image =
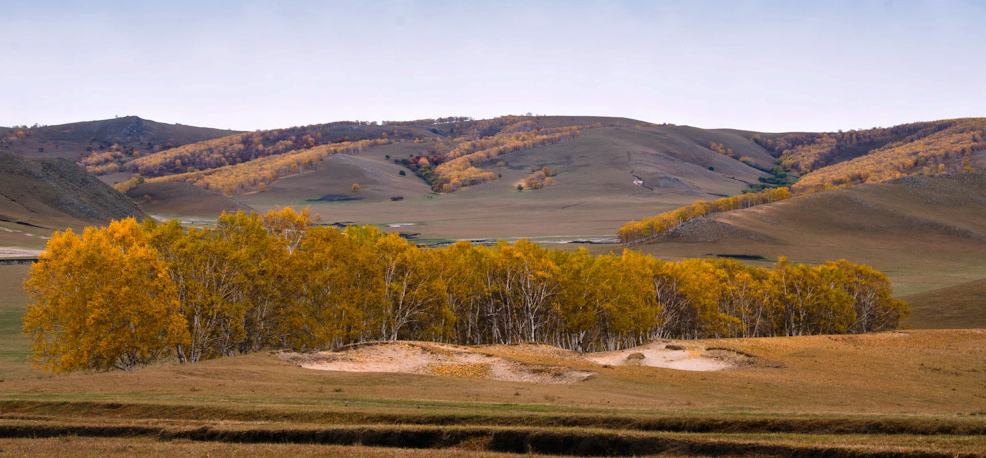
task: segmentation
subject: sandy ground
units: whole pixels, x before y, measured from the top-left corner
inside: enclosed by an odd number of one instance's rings
[[[557,383],[571,383],[584,380],[592,376],[594,372],[575,370],[559,366],[526,364],[485,353],[475,348],[446,344],[419,342],[388,342],[363,345],[342,351],[308,354],[282,353],[280,357],[306,368],[320,370],[356,372],[387,372],[488,379],[548,384]]]
[[[0,247],[0,258],[8,258],[37,257],[41,252],[41,250],[35,250],[25,249],[13,247]]]
[[[664,368],[693,371],[715,371],[737,367],[736,361],[728,356],[708,351],[703,347],[687,344],[656,341],[632,348],[618,351],[585,354],[585,358],[598,364],[613,365],[632,365]]]
[[[494,351],[484,350],[484,347],[471,347],[425,342],[385,342],[359,345],[337,351],[305,354],[287,352],[279,354],[281,358],[309,369],[352,372],[385,372],[475,378],[536,383],[572,383],[585,380],[593,376],[596,372],[573,369],[564,365],[541,365],[520,362],[509,357],[511,353],[545,352],[544,346],[517,346],[510,351]],[[603,366],[642,366],[693,371],[715,371],[755,364],[756,358],[726,349],[709,349],[695,344],[669,341],[655,341],[644,345],[620,351],[592,353],[583,355],[552,348],[551,357],[581,363],[590,362]]]

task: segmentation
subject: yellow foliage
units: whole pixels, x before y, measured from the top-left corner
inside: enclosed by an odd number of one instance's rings
[[[395,234],[385,234],[373,227],[348,227],[345,232],[314,224],[310,213],[285,208],[261,214],[223,214],[212,228],[185,228],[177,221],[137,224],[133,219],[115,222],[103,229],[87,228],[81,238],[70,231],[52,237],[25,286],[32,300],[24,320],[38,366],[54,371],[128,369],[174,355],[182,363],[274,348],[323,349],[356,342],[405,339],[477,344],[540,342],[580,351],[611,350],[633,346],[653,338],[739,337],[857,332],[892,329],[908,312],[906,304],[892,298],[890,285],[883,273],[842,260],[815,267],[793,264],[782,258],[773,269],[748,267],[736,261],[707,259],[665,262],[633,252],[599,256],[548,249],[526,240],[486,247],[460,242],[446,248],[422,249]],[[489,367],[478,365],[432,366],[432,372],[470,377],[483,377]],[[715,202],[700,207],[708,211]]]
[[[86,228],[81,238],[70,231],[55,234],[49,241],[37,264],[33,266],[25,287],[31,299],[24,316],[24,331],[31,338],[34,361],[38,367],[55,372],[82,370],[131,369],[168,355],[173,347],[188,341],[188,332],[179,313],[180,302],[160,254],[151,246],[149,234],[132,219],[113,222],[104,229]]]
[[[788,188],[783,188],[766,189],[756,193],[748,193],[737,196],[722,198],[711,202],[699,201],[681,208],[639,221],[632,221],[622,226],[618,231],[618,236],[623,243],[628,244],[638,243],[652,239],[693,219],[711,214],[746,208],[786,199],[792,196]]]

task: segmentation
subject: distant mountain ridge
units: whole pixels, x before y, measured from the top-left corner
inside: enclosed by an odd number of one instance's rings
[[[45,126],[25,127],[0,127],[0,148],[12,153],[35,156],[58,157],[77,162],[92,154],[109,151],[114,145],[122,152],[145,154],[185,144],[189,144],[239,133],[242,132],[237,131],[161,123],[134,116],[126,116],[111,119]]]

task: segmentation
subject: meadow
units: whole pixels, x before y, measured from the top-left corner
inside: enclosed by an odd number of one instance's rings
[[[481,379],[393,373],[353,373],[304,369],[267,352],[181,365],[169,361],[131,372],[76,373],[54,376],[29,369],[27,340],[19,333],[25,295],[19,291],[27,266],[0,266],[0,321],[3,352],[0,356],[0,448],[52,455],[81,444],[94,453],[209,453],[220,450],[267,454],[390,456],[396,446],[409,456],[469,456],[491,452],[529,452],[575,455],[677,453],[692,455],[826,453],[836,456],[863,456],[886,452],[925,455],[986,452],[986,376],[986,332],[979,330],[902,331],[863,335],[687,341],[691,345],[727,348],[756,356],[763,364],[715,372],[693,372],[650,367],[602,366],[584,361],[557,358],[524,346],[487,347],[520,362],[561,366],[597,373],[582,383],[549,385]],[[231,442],[229,448],[216,446],[216,442]]]

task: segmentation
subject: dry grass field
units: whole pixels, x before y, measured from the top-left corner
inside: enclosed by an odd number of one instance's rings
[[[93,455],[198,453],[220,454],[238,453],[364,456],[492,456],[488,452],[528,452],[580,455],[676,453],[690,455],[746,454],[760,455],[819,454],[858,456],[889,451],[935,457],[934,453],[986,453],[986,330],[888,332],[870,335],[708,340],[681,342],[685,346],[748,355],[739,367],[707,373],[645,366],[601,364],[542,346],[492,346],[476,350],[520,365],[592,372],[584,381],[550,384],[495,380],[467,371],[451,377],[394,372],[368,373],[308,369],[267,352],[185,365],[166,363],[134,371],[50,376],[28,368],[26,339],[18,333],[25,298],[19,287],[27,266],[0,266],[0,438],[0,450],[55,456],[81,446]]]
[[[213,219],[222,212],[251,211],[251,208],[238,202],[234,199],[215,192],[211,192],[184,182],[163,182],[159,183],[145,183],[137,185],[127,191],[127,196],[137,202],[145,212],[167,218],[200,217]]]
[[[981,318],[986,312],[986,279],[982,279],[903,297],[909,303],[915,317],[921,318],[911,320],[915,327],[930,329],[957,328],[964,328],[977,325],[981,326]]]

